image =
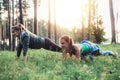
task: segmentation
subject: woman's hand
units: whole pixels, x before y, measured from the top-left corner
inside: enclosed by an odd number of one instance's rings
[[[66,58],[70,58],[70,54],[68,53],[66,53]]]

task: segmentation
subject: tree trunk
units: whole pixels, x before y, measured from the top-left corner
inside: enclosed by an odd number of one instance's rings
[[[37,21],[37,0],[34,0],[34,33],[37,34],[38,34],[38,29],[37,26],[38,28]]]
[[[12,0],[12,25],[14,25],[14,0]]]
[[[12,18],[12,24],[14,27],[14,0],[12,0],[12,15],[13,13]],[[16,49],[15,44],[15,37],[13,35],[13,42],[12,40],[13,45],[12,43],[13,47],[13,51],[15,51],[15,47]]]
[[[22,25],[23,23],[23,19],[22,6],[22,0],[19,0],[19,8],[20,16],[19,21]]]
[[[54,33],[55,39],[55,43],[57,43],[57,33],[56,20],[56,12],[55,3],[56,5],[55,0],[54,1]]]
[[[50,0],[48,0],[48,38],[51,38],[51,30],[50,17]]]
[[[111,43],[116,43],[115,28],[115,22],[113,10],[113,4],[112,0],[109,0],[109,4],[110,12],[111,24],[111,30],[112,34]]]
[[[88,0],[88,5],[89,3],[88,9],[89,13],[88,14],[88,37],[87,37],[89,41],[91,38],[91,31],[90,33],[91,29],[90,31],[91,23],[91,0]]]
[[[86,39],[85,38],[85,34],[84,27],[84,16],[82,14],[82,40]]]
[[[12,26],[11,13],[11,8],[10,3],[11,5],[11,0],[9,0],[8,3],[8,13],[9,25],[9,48],[12,52],[13,48],[12,43],[12,31],[11,28],[12,30]]]

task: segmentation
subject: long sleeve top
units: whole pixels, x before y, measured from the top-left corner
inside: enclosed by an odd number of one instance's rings
[[[28,48],[35,49],[39,49],[43,47],[45,43],[44,40],[44,38],[37,36],[33,34],[31,34],[25,31],[22,31],[20,35],[20,37],[17,49],[17,56],[19,57],[21,53],[22,49],[23,51],[23,55],[26,56],[28,49]]]

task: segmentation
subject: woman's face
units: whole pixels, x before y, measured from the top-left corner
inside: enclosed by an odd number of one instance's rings
[[[18,37],[19,37],[20,33],[20,31],[18,31],[14,30],[12,33],[13,36]]]
[[[62,49],[67,49],[69,47],[69,43],[67,42],[63,39],[60,40],[62,41],[60,41]]]

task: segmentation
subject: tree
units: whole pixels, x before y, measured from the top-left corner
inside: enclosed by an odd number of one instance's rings
[[[23,23],[23,17],[22,4],[22,0],[19,0],[19,10],[20,14],[19,21],[22,25]]]
[[[13,48],[12,43],[12,31],[11,28],[12,30],[12,26],[11,13],[11,8],[10,3],[11,5],[11,0],[9,0],[8,3],[8,13],[9,25],[9,48],[12,52]]]
[[[40,31],[39,35],[44,37],[48,37],[48,29],[47,22],[43,20],[39,21],[39,31]]]
[[[51,29],[50,16],[50,8],[51,4],[50,6],[50,0],[48,0],[48,38],[51,38]]]
[[[23,14],[23,20],[25,28],[27,28],[27,18],[28,14],[27,13],[27,9],[31,7],[30,6],[26,0],[23,0],[22,4]]]
[[[102,25],[102,18],[101,18],[99,14],[98,16],[97,9],[98,5],[96,0],[88,0],[88,5],[86,5],[82,4],[82,7],[88,6],[89,7],[88,11],[85,7],[82,11],[83,12],[82,17],[82,28],[80,29],[74,28],[73,31],[76,41],[81,41],[82,39],[86,39],[87,38],[89,40],[93,41],[97,43],[101,43],[104,39],[105,40],[103,36],[105,35],[104,29]],[[84,22],[88,22],[88,25],[84,25]],[[84,16],[87,15],[89,16]],[[89,21],[86,21],[87,20]],[[80,35],[81,34],[83,35]]]
[[[95,37],[94,42],[99,44],[106,39],[103,37],[105,34],[104,29],[102,25],[103,22],[102,21],[101,17],[97,17],[96,21],[94,21],[94,25],[93,23],[91,30],[91,33],[94,37],[94,39]]]
[[[34,0],[34,33],[37,34],[38,34],[38,30],[37,32],[38,29],[36,28],[38,27],[37,23],[38,25],[37,21],[38,23],[37,18],[37,0]]]
[[[14,15],[15,17],[14,12],[14,0],[12,0],[12,15],[13,13],[12,18],[12,25],[14,25]]]
[[[57,0],[54,0],[54,33],[55,39],[55,43],[57,43],[57,33],[56,20],[56,12],[55,3],[56,5],[55,1]]]
[[[104,29],[102,25],[103,22],[101,17],[102,16],[98,15],[97,11],[98,7],[98,4],[96,0],[90,0],[92,1],[91,4],[91,24],[90,22],[91,26],[90,24],[90,30],[91,36],[93,39],[93,41],[100,44],[103,40],[105,40],[103,36],[105,35]]]
[[[4,10],[8,10],[8,0],[3,0],[3,2]]]
[[[13,13],[12,18],[12,25],[16,24],[14,22],[14,15],[15,17],[14,12],[14,0],[12,0],[12,15]],[[13,45],[12,43],[13,47],[13,51],[14,51],[16,47],[15,48],[15,43],[16,41],[14,36],[12,37],[13,39],[12,38],[13,42],[12,40]]]
[[[112,36],[111,43],[116,43],[116,39],[115,30],[115,20],[113,12],[113,4],[112,0],[109,0],[109,6],[110,12],[111,24],[111,28]]]
[[[82,14],[82,40],[86,39],[85,38],[85,33],[84,22],[84,16]]]
[[[88,40],[92,39],[91,38],[91,35],[89,31],[90,31],[91,21],[91,3],[92,5],[91,0],[88,0]]]

